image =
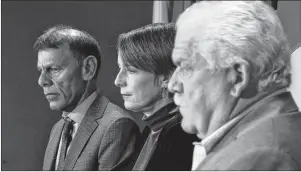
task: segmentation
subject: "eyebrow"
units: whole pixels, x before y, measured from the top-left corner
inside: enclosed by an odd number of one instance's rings
[[[132,65],[124,65],[126,69],[138,69],[138,68]]]
[[[47,68],[52,66],[54,65],[50,63],[48,64],[43,65],[42,63],[40,66],[38,62],[37,67],[38,71],[39,70],[43,68]]]

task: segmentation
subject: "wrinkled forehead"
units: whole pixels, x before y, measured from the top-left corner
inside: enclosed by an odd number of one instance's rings
[[[66,63],[70,63],[74,61],[78,61],[73,57],[73,53],[70,51],[68,46],[64,45],[60,46],[58,47],[60,48],[47,48],[43,49],[38,52],[38,65],[58,65]]]
[[[190,52],[191,50],[193,45],[191,45],[191,44],[195,38],[195,31],[189,27],[179,27],[177,30],[175,39],[175,43],[173,51],[173,56],[178,57],[176,56],[180,56],[187,55],[188,53],[192,53]]]

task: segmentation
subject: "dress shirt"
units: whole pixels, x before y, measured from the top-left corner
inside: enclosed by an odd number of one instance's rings
[[[237,116],[225,124],[215,131],[210,135],[205,138],[200,142],[194,142],[194,148],[193,157],[192,170],[195,170],[202,161],[206,158],[207,154],[211,151],[213,147],[222,137],[228,131],[241,119],[242,119],[243,116],[239,115],[241,116]]]
[[[68,117],[72,120],[74,121],[73,126],[72,137],[72,141],[74,138],[80,124],[86,113],[88,109],[96,98],[97,96],[97,91],[94,91],[93,93],[80,104],[71,112],[69,113],[63,112],[62,116],[64,117]],[[55,169],[57,169],[59,160],[59,156],[62,142],[62,137],[61,137],[57,154],[57,156],[55,164]],[[67,153],[66,154],[68,153],[71,143],[73,142],[71,141],[67,149]]]

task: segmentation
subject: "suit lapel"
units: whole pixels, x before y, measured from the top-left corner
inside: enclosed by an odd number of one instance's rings
[[[98,94],[98,95],[92,104],[89,108],[79,127],[75,136],[72,142],[71,141],[70,149],[68,152],[65,162],[64,170],[72,170],[80,154],[84,148],[88,140],[98,126],[98,124],[96,120],[102,117],[108,103],[109,102],[107,98]]]
[[[62,120],[60,120],[57,124],[55,128],[53,130],[52,134],[51,134],[49,142],[46,149],[44,160],[43,170],[48,170],[46,171],[53,170],[54,170],[56,157],[57,156],[57,152],[61,135],[61,134],[63,127],[64,121]]]

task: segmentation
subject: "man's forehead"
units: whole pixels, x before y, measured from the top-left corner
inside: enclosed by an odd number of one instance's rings
[[[177,62],[181,62],[187,60],[186,57],[187,59],[185,51],[185,47],[183,47],[177,46],[179,47],[174,47],[172,54],[172,57],[173,61],[177,63]]]
[[[174,60],[176,60],[181,61],[186,60],[187,57],[190,56],[192,49],[191,44],[193,37],[190,36],[192,35],[186,35],[185,37],[185,34],[181,34],[181,32],[177,34],[175,41],[175,45],[173,51],[173,56]]]
[[[200,36],[197,36],[200,34],[197,28],[196,27],[181,25],[177,27],[175,42],[175,46],[187,46],[191,41],[192,40]]]
[[[46,65],[57,64],[61,64],[69,60],[73,59],[72,54],[70,54],[70,52],[63,50],[65,49],[57,48],[46,48],[48,49],[44,49],[38,52],[38,65]]]

